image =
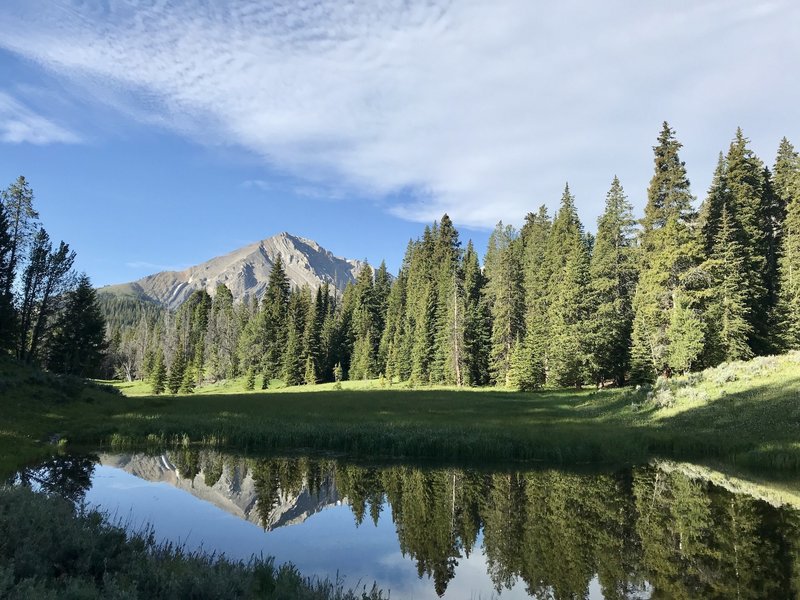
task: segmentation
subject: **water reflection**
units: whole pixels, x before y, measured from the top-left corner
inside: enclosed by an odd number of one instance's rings
[[[390,519],[400,552],[441,597],[461,574],[457,567],[480,555],[495,592],[513,589],[541,599],[586,598],[595,589],[605,598],[797,598],[800,587],[800,514],[795,509],[779,508],[747,495],[736,494],[679,471],[646,466],[599,475],[553,470],[491,472],[449,468],[422,468],[404,465],[368,466],[340,461],[303,458],[247,459],[213,453],[182,450],[158,456],[102,456],[100,461],[147,480],[166,482],[269,531],[300,523],[330,506],[346,506],[355,525],[372,528]],[[351,533],[339,526],[327,530],[329,536],[347,536]],[[344,572],[353,561],[342,553],[339,561]]]

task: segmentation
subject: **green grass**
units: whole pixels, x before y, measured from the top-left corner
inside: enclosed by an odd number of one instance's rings
[[[332,385],[243,392],[232,382],[184,396],[116,396],[94,386],[85,386],[70,400],[64,391],[53,391],[52,381],[29,382],[3,394],[4,415],[0,449],[15,449],[17,463],[25,452],[42,449],[41,441],[56,435],[78,445],[141,447],[145,445],[198,444],[252,453],[302,449],[347,453],[355,456],[439,459],[461,461],[544,461],[563,464],[635,462],[664,458],[688,461],[720,461],[733,466],[800,471],[800,353],[728,365],[661,384],[654,389],[584,390],[548,390],[526,394],[498,389],[409,389],[401,386],[383,387],[377,382],[345,382],[342,390],[332,390]],[[141,391],[141,385],[118,384],[125,394]]]

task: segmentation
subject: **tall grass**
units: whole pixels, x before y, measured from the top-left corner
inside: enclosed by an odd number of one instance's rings
[[[738,466],[793,471],[800,470],[800,353],[730,364],[636,389],[556,390],[522,393],[498,389],[402,389],[398,388],[270,391],[263,393],[223,393],[203,395],[143,397],[115,397],[99,389],[84,389],[77,401],[65,402],[41,395],[35,386],[22,387],[21,400],[4,405],[11,409],[2,429],[9,433],[7,448],[23,438],[65,439],[74,444],[134,448],[150,446],[197,445],[248,453],[302,449],[358,456],[466,461],[536,461],[560,464],[640,462],[654,458],[724,462]]]

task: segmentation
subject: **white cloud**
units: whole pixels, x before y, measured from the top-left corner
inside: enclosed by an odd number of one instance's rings
[[[80,141],[79,136],[36,113],[6,93],[0,91],[0,142],[19,144],[20,143],[28,143],[40,145],[55,143],[76,143]]]
[[[125,266],[132,269],[156,271],[183,271],[190,266],[186,264],[168,265],[137,260],[135,261],[126,262]]]
[[[500,219],[515,221],[541,203],[555,204],[568,178],[587,222],[598,215],[611,177],[617,173],[634,201],[640,206],[651,164],[650,150],[663,119],[669,120],[686,146],[684,157],[695,179],[695,193],[702,196],[718,152],[740,124],[764,146],[770,161],[780,135],[799,135],[796,113],[800,85],[793,75],[800,46],[800,6],[790,0],[763,2],[748,0],[682,0],[661,5],[644,2],[568,2],[545,6],[527,1],[341,0],[232,1],[225,3],[127,1],[6,0],[0,7],[0,45],[84,84],[87,90],[109,87],[108,100],[126,94],[125,111],[208,143],[231,143],[251,149],[275,167],[306,177],[312,187],[343,189],[390,198],[389,210],[407,219],[428,221],[447,211],[462,225],[488,226]]]

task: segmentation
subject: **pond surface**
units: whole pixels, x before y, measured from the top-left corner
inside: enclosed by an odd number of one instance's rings
[[[561,470],[488,470],[391,465],[378,466],[317,458],[244,458],[211,452],[181,450],[155,454],[76,456],[51,460],[39,468],[21,471],[16,480],[102,509],[134,529],[151,524],[158,539],[246,560],[256,553],[294,563],[303,574],[338,579],[348,587],[371,587],[373,581],[396,598],[796,598],[800,593],[800,512],[742,494],[736,494],[674,468],[645,466],[600,473],[584,473]]]

